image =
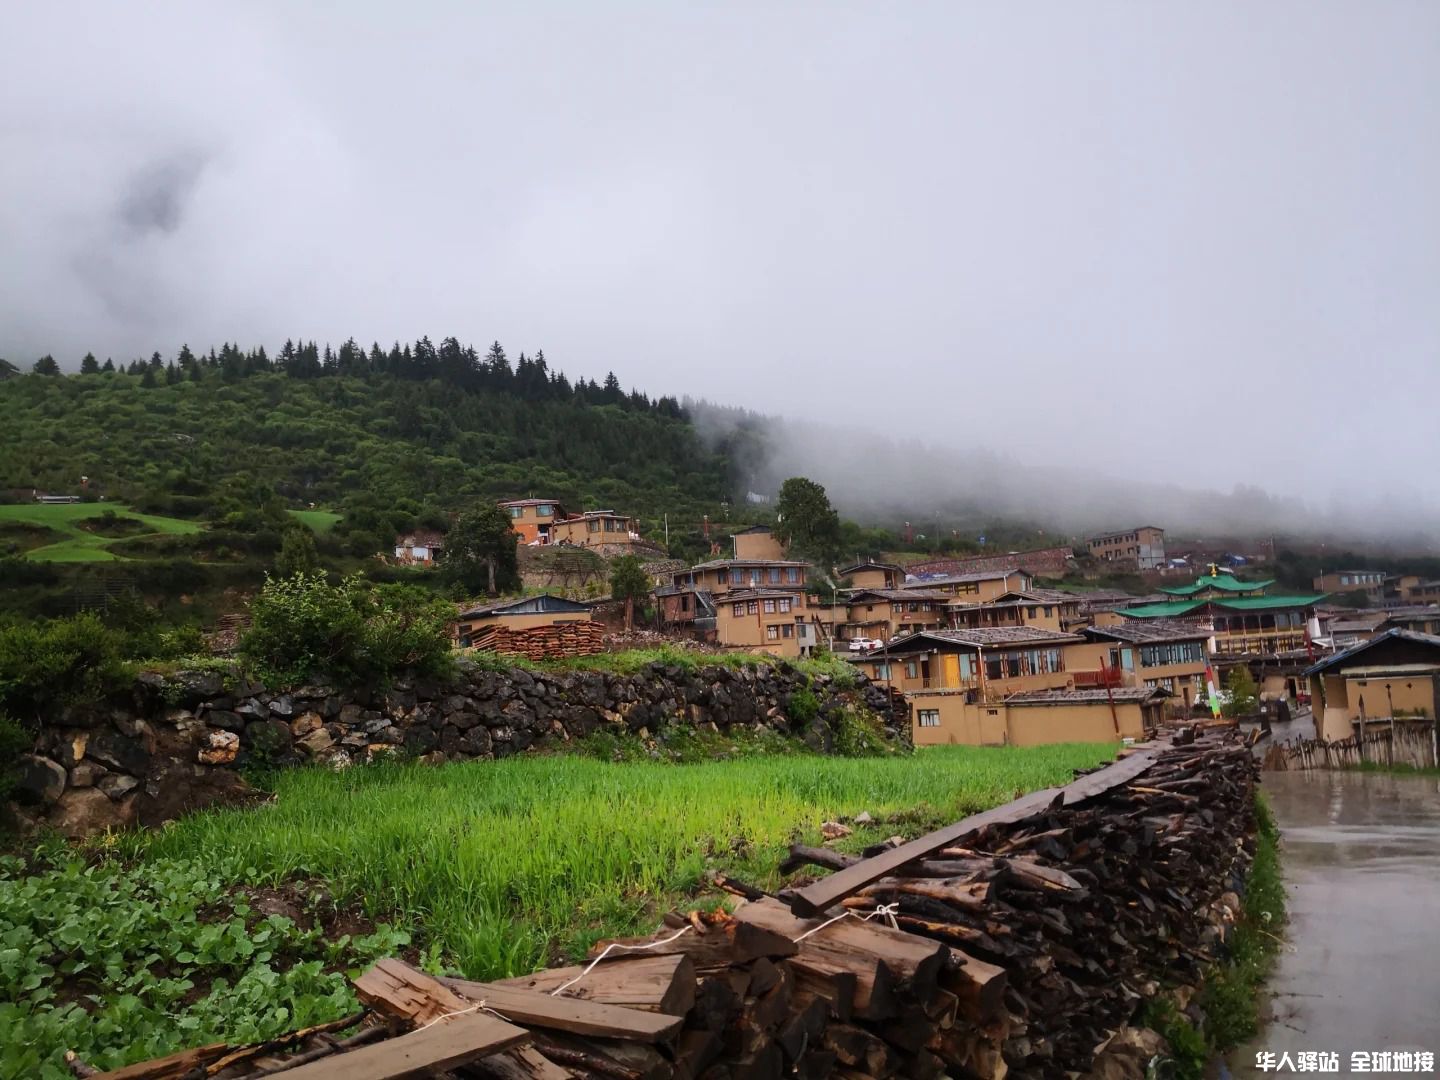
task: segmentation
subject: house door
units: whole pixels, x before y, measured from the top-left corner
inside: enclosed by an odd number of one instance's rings
[[[943,686],[950,688],[960,687],[959,666],[959,654],[953,653],[943,654]]]

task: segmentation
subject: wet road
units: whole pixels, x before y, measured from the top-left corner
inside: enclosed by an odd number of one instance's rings
[[[1273,1017],[1255,1041],[1229,1057],[1235,1076],[1275,1076],[1255,1068],[1255,1052],[1338,1051],[1341,1075],[1350,1073],[1352,1051],[1428,1050],[1440,1057],[1440,781],[1430,778],[1320,771],[1265,774],[1263,783],[1283,832],[1283,866],[1291,925],[1271,983]]]

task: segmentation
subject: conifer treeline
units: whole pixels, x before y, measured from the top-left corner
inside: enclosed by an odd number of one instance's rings
[[[287,340],[272,360],[263,346],[247,351],[229,343],[197,355],[186,343],[169,362],[156,350],[147,362],[139,359],[117,366],[110,358],[99,364],[93,353],[87,353],[80,364],[80,375],[120,371],[140,377],[143,385],[172,384],[185,380],[200,381],[212,372],[228,382],[266,373],[280,373],[299,380],[341,376],[357,377],[384,375],[412,381],[437,380],[465,391],[506,393],[526,401],[573,401],[584,404],[611,405],[678,418],[685,414],[675,397],[650,398],[640,390],[624,391],[612,371],[601,384],[583,377],[572,383],[563,372],[550,369],[542,349],[530,357],[521,352],[513,365],[498,340],[483,357],[471,345],[462,346],[455,337],[444,338],[437,348],[426,335],[412,345],[393,344],[388,351],[375,343],[367,350],[351,336],[336,351],[328,343],[322,348],[313,342]],[[47,354],[31,368],[34,374],[57,376],[62,373],[57,362]]]

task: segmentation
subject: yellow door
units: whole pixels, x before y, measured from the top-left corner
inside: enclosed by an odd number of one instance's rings
[[[943,685],[947,688],[956,688],[960,686],[959,663],[959,655],[954,653],[943,654]]]

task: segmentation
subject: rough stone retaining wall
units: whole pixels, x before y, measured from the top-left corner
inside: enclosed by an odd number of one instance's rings
[[[241,801],[254,796],[237,771],[248,765],[286,766],[320,762],[337,768],[400,752],[432,761],[501,758],[537,747],[555,746],[602,730],[646,736],[678,724],[721,733],[735,727],[773,728],[802,738],[815,749],[827,753],[834,747],[834,721],[842,708],[858,705],[884,715],[885,694],[863,679],[852,690],[839,688],[826,676],[808,677],[788,663],[741,668],[714,666],[692,670],[655,663],[630,676],[599,671],[536,673],[522,669],[484,670],[462,662],[462,672],[454,681],[404,680],[383,691],[315,684],[281,692],[211,672],[142,676],[129,694],[108,702],[69,707],[43,729],[33,753],[22,757],[12,811],[23,828],[45,823],[75,837],[130,824],[154,825],[212,803]],[[791,695],[807,686],[819,701],[819,714],[803,723],[790,716]]]

